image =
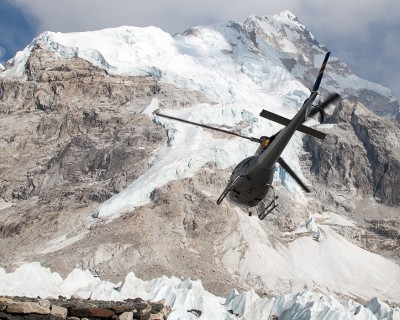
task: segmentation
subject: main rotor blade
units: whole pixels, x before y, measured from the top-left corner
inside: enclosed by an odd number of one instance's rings
[[[186,120],[179,118],[174,117],[156,112],[154,113],[158,116],[159,116],[178,121],[198,126],[203,127],[210,130],[218,131],[223,133],[232,135],[249,140],[254,142],[261,143],[261,139],[252,137],[244,136],[231,131],[226,130],[206,125]]]
[[[279,157],[278,162],[285,171],[301,186],[305,192],[310,193],[311,191],[303,182],[294,172],[289,166],[283,159],[284,158]]]
[[[341,98],[341,97],[339,94],[335,93],[333,93],[324,101],[319,105],[312,110],[311,111],[309,115],[309,117],[312,117],[328,106],[328,105]]]

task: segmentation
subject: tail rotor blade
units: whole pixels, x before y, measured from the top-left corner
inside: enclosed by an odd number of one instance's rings
[[[341,97],[338,93],[334,93],[332,94],[324,101],[319,105],[320,106],[318,107],[323,109],[327,107],[328,105],[341,98]]]
[[[281,166],[302,188],[305,192],[310,193],[311,191],[303,182],[295,173],[283,159],[284,158],[279,157],[278,162]]]
[[[341,98],[341,97],[339,94],[335,93],[333,93],[324,101],[319,105],[317,106],[310,112],[309,117],[312,117],[318,113],[320,113],[329,105],[335,101]]]

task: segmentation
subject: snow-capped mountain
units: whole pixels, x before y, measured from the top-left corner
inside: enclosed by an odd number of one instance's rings
[[[326,47],[320,45],[313,35],[299,21],[292,13],[285,11],[272,17],[250,17],[243,23],[246,29],[255,45],[268,57],[275,55],[287,68],[296,78],[306,84],[307,88],[311,88],[316,75],[316,70],[312,70],[313,66],[318,66],[318,62],[320,58],[321,51],[327,51]],[[394,119],[399,112],[399,106],[398,102],[391,92],[391,91],[384,87],[361,79],[352,73],[344,63],[335,58],[330,60],[328,68],[330,71],[325,78],[323,88],[330,92],[337,92],[349,99],[362,102],[369,108],[379,115]],[[276,49],[276,52],[271,52],[271,47]]]
[[[272,17],[251,16],[244,23],[228,22],[192,28],[173,37],[159,29],[154,27],[144,28],[124,27],[91,32],[65,34],[49,32],[45,32],[35,39],[28,48],[17,54],[13,67],[7,72],[8,76],[23,76],[24,66],[31,49],[38,45],[51,50],[59,57],[64,58],[80,57],[105,70],[110,74],[135,76],[140,75],[149,75],[159,77],[180,87],[205,92],[210,96],[225,101],[240,102],[239,88],[233,88],[226,78],[233,75],[247,77],[246,81],[251,81],[262,89],[270,91],[280,89],[280,82],[286,82],[285,74],[279,75],[283,66],[294,76],[310,88],[315,79],[316,67],[321,62],[327,49],[318,43],[314,36],[298,20],[291,12],[285,11]],[[331,57],[322,90],[338,92],[345,97],[359,100],[378,114],[394,119],[399,112],[399,104],[389,89],[362,79],[351,73],[347,66],[336,58]],[[232,78],[245,84],[245,80]],[[251,102],[247,95],[244,101]],[[217,86],[209,86],[213,82]],[[230,88],[234,91],[235,95],[231,93]],[[278,68],[278,74],[273,73]],[[260,101],[257,95],[255,101]]]
[[[292,13],[286,11],[271,17],[251,16],[242,23],[230,22],[194,27],[173,37],[157,28],[123,27],[83,33],[43,33],[15,57],[11,64],[0,76],[2,82],[0,111],[4,117],[0,120],[3,170],[1,176],[0,201],[3,264],[9,267],[36,259],[65,274],[75,267],[88,268],[108,278],[121,279],[130,271],[149,279],[165,275],[200,278],[207,290],[224,297],[230,288],[251,289],[268,296],[293,293],[309,290],[366,300],[376,297],[399,304],[400,266],[392,261],[398,247],[398,206],[396,169],[399,165],[399,128],[396,122],[378,116],[395,119],[399,111],[398,102],[388,89],[359,78],[335,57],[330,59],[322,84],[321,93],[336,91],[348,99],[329,118],[335,121],[324,128],[330,136],[327,143],[307,142],[305,153],[301,134],[296,135],[283,156],[297,174],[314,185],[315,192],[309,198],[278,168],[276,173],[278,194],[282,200],[280,209],[263,223],[225,201],[220,207],[215,204],[234,165],[254,152],[258,145],[156,117],[152,112],[160,108],[166,113],[195,121],[228,128],[252,136],[269,135],[279,129],[278,125],[257,116],[263,108],[291,118],[309,95],[309,89],[326,51]],[[373,142],[388,138],[392,143],[386,147]],[[384,249],[386,258],[376,254]]]

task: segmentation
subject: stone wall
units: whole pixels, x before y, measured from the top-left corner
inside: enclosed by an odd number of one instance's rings
[[[165,301],[153,302],[145,301],[139,298],[116,302],[108,301],[104,301],[84,300],[75,298],[67,299],[60,296],[58,300],[48,299],[36,299],[21,297],[0,297],[0,319],[33,320],[39,319],[60,320],[64,319],[71,320],[98,320],[103,319],[126,320],[140,319],[141,320],[162,320],[167,318],[171,310],[165,305]]]

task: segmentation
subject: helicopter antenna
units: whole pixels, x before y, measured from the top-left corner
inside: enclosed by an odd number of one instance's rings
[[[253,142],[261,143],[263,141],[259,138],[250,137],[238,134],[234,132],[214,127],[190,121],[179,118],[174,117],[156,112],[155,111],[155,115],[174,120],[202,127],[211,130],[218,131],[223,133],[232,135],[249,140]]]

